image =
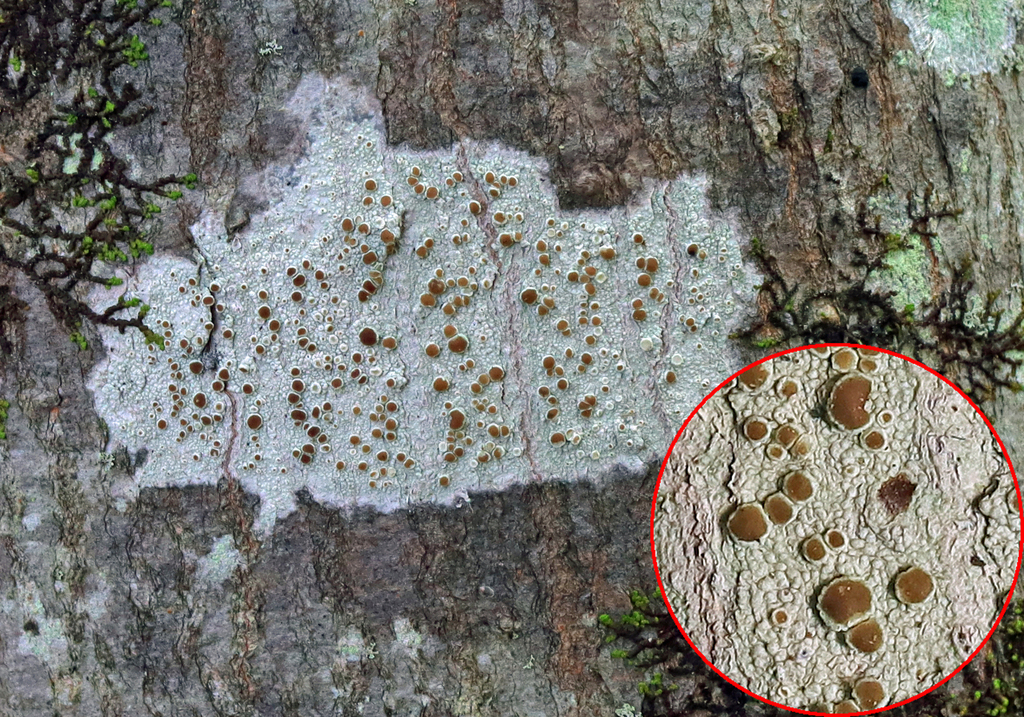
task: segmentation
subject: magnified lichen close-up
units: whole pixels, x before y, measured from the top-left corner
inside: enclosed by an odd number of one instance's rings
[[[927,691],[962,666],[982,644],[997,621],[1015,581],[1020,542],[1018,488],[1000,442],[976,409],[944,380],[898,355],[855,346],[817,346],[780,355],[747,369],[710,396],[684,427],[667,458],[653,509],[653,544],[666,600],[687,637],[710,664],[739,686],[775,704],[818,711],[857,712],[895,704]]]

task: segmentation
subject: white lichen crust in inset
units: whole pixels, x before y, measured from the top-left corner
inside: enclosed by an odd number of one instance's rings
[[[308,124],[308,148],[296,166],[271,166],[260,179],[269,206],[238,233],[226,234],[221,213],[205,212],[191,230],[198,246],[195,262],[158,256],[126,278],[127,294],[153,305],[148,319],[168,339],[165,352],[147,346],[134,334],[102,330],[107,356],[95,369],[90,384],[113,444],[149,452],[130,483],[115,488],[127,497],[140,486],[216,481],[227,472],[261,498],[260,530],[293,508],[295,491],[307,487],[316,499],[333,504],[369,503],[387,509],[418,501],[453,502],[469,490],[496,489],[527,480],[595,477],[622,463],[637,469],[660,454],[681,421],[708,389],[742,364],[727,334],[742,318],[738,307],[751,304],[756,278],[744,268],[729,220],[715,218],[706,205],[704,179],[684,178],[648,186],[628,208],[572,213],[559,211],[542,162],[495,145],[467,143],[448,151],[414,154],[385,146],[378,109],[363,93],[308,77],[296,91],[316,112]],[[95,300],[109,303],[111,292],[99,291]]]
[[[791,352],[740,376],[709,399],[680,436],[664,472],[657,499],[654,532],[658,566],[670,605],[696,646],[729,677],[758,695],[795,708],[846,704],[866,710],[911,697],[935,685],[968,658],[991,629],[1013,580],[1018,557],[1020,529],[1014,482],[996,439],[971,405],[939,378],[896,356],[838,348]],[[796,441],[776,439],[784,426],[807,441],[808,451],[795,452]],[[781,461],[765,452],[766,435],[785,454]],[[873,430],[884,434],[884,442],[864,440]],[[760,423],[754,441],[748,431],[752,418]]]

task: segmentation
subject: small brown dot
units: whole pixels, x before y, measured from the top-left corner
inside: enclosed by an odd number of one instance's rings
[[[844,546],[846,541],[842,532],[836,529],[831,529],[825,533],[825,539],[830,547],[834,549],[838,549]]]
[[[442,392],[448,390],[449,386],[449,382],[442,377],[436,377],[433,382],[433,387],[435,391]]]
[[[650,285],[652,280],[650,274],[642,273],[637,276],[637,284],[642,287],[646,287]]]
[[[501,381],[505,375],[504,371],[501,367],[497,366],[493,366],[488,370],[488,375],[492,381]]]
[[[448,347],[451,352],[460,354],[465,352],[468,348],[468,340],[464,335],[458,334],[449,339],[448,343]]]
[[[566,439],[563,433],[559,432],[555,432],[550,437],[550,441],[552,444],[557,446],[565,443]]]
[[[364,327],[359,334],[359,341],[365,346],[372,346],[376,344],[378,339],[376,331],[369,327]]]
[[[258,430],[262,425],[262,417],[258,414],[251,414],[247,419],[246,423],[248,427],[252,430]]]
[[[365,180],[364,186],[367,191],[375,191],[377,188],[377,184],[373,178]]]
[[[193,361],[189,363],[189,369],[191,373],[197,375],[202,373],[203,369],[203,364],[199,361]]]
[[[808,561],[817,562],[824,558],[827,552],[825,545],[818,537],[811,537],[804,542],[801,549],[804,556]]]
[[[425,352],[428,357],[435,358],[440,355],[440,347],[435,343],[430,343],[425,347]]]

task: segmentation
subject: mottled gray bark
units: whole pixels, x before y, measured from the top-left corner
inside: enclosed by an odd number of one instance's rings
[[[204,208],[225,214],[228,233],[241,232],[264,208],[244,180],[272,163],[286,166],[303,155],[303,129],[284,106],[306,73],[345,78],[372,91],[382,104],[389,142],[433,149],[464,138],[495,140],[546,158],[563,207],[619,205],[647,179],[706,173],[713,210],[738,214],[745,235],[760,237],[791,279],[829,287],[847,268],[859,241],[858,207],[863,201],[892,231],[905,231],[907,193],[920,198],[929,183],[937,200],[964,210],[959,222],[936,223],[942,243],[924,242],[926,292],[944,287],[951,262],[974,258],[979,293],[1021,280],[1023,105],[1018,69],[984,72],[963,79],[923,60],[886,0],[818,3],[709,2],[704,4],[423,2],[356,3],[195,0],[147,39],[152,59],[137,72],[157,113],[119,140],[142,177],[195,170],[204,189],[166,211],[157,251],[191,258],[190,228]],[[627,589],[653,587],[647,528],[654,473],[607,476],[596,483],[530,484],[453,506],[417,506],[391,513],[322,507],[301,492],[297,508],[264,537],[253,531],[257,499],[226,474],[213,486],[148,488],[128,505],[116,505],[109,493],[145,457],[111,450],[84,381],[103,350],[94,333],[84,353],[69,341],[26,280],[0,274],[30,306],[23,319],[3,319],[12,350],[0,357],[0,397],[12,403],[0,452],[0,715],[81,714],[608,715],[625,703],[639,705],[636,672],[609,658],[596,615],[629,609]],[[686,681],[676,697],[678,709],[721,709],[739,704],[703,673]],[[1003,396],[989,410],[1013,457],[1022,440],[1013,397]],[[853,68],[867,69],[867,88],[850,83]],[[912,293],[908,278],[892,274],[893,287]]]

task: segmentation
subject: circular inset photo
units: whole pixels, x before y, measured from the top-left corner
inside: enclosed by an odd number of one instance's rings
[[[652,505],[652,550],[662,592],[675,621],[691,645],[716,672],[748,694],[781,707],[817,714],[866,712],[907,702],[941,684],[966,664],[994,631],[1016,582],[1021,559],[1020,492],[1004,446],[985,417],[957,388],[931,370],[898,354],[862,346],[820,345],[779,353],[745,369],[719,386],[687,419],[666,456]]]

